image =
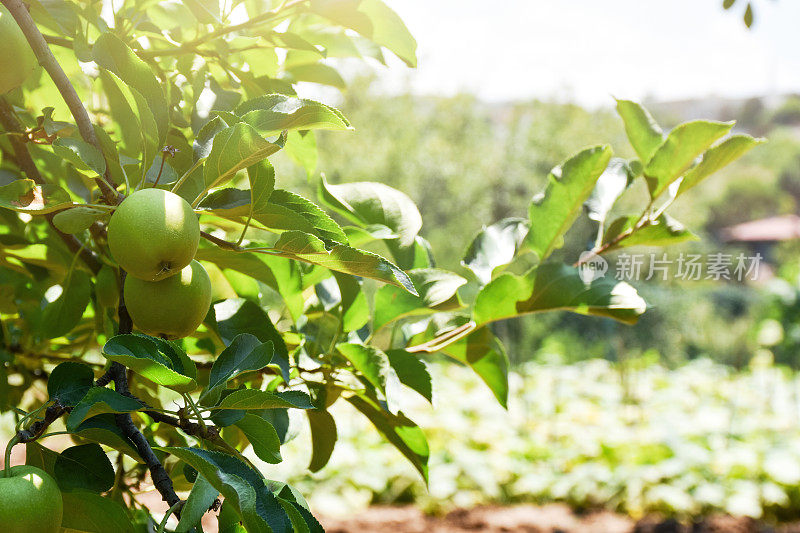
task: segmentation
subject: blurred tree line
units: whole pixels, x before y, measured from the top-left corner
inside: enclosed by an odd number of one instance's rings
[[[379,94],[371,77],[356,79],[337,103],[351,120],[356,132],[334,141],[326,132],[317,133],[318,168],[332,183],[367,180],[383,182],[408,194],[418,205],[424,221],[422,235],[432,243],[438,265],[456,270],[467,246],[483,224],[512,216],[524,217],[531,197],[543,188],[549,169],[582,147],[610,139],[616,154],[632,157],[620,119],[609,109],[587,110],[577,105],[540,101],[489,104],[465,94],[448,97],[422,97],[409,94],[390,96]],[[513,363],[532,359],[572,361],[601,356],[612,360],[648,355],[672,364],[703,355],[737,366],[746,365],[762,345],[758,333],[763,319],[776,316],[776,292],[763,286],[723,281],[634,281],[653,308],[633,327],[571,314],[535,315],[510,323],[497,323],[497,333],[503,336]],[[747,248],[722,242],[718,236],[723,227],[768,216],[800,212],[800,97],[792,95],[775,108],[757,98],[707,109],[704,118],[738,121],[737,130],[768,137],[770,141],[699,186],[697,194],[681,199],[671,210],[681,222],[702,230],[700,240],[669,248],[670,258],[682,253],[748,253]],[[800,243],[786,242],[777,245],[771,255],[777,273],[795,287],[800,273]],[[587,217],[575,227],[559,254],[575,260],[597,230]],[[648,103],[658,120],[669,127],[697,112],[697,103],[687,102],[684,114],[681,105]],[[317,179],[285,160],[283,176],[294,175],[294,186],[311,194]],[[642,179],[620,201],[614,212],[621,214],[647,191]],[[775,350],[778,362],[800,367],[800,329],[796,349]],[[649,253],[648,248],[636,248],[633,252]]]

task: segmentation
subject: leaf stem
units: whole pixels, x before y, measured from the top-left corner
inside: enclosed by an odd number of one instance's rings
[[[14,435],[10,440],[6,448],[5,452],[4,461],[5,459],[4,468],[4,477],[8,478],[11,477],[11,455],[13,447],[21,441],[20,435]]]
[[[199,166],[203,164],[206,158],[200,158],[189,168],[179,179],[173,186],[171,189],[171,192],[175,192],[182,186],[185,181]]]
[[[179,500],[171,506],[163,518],[158,528],[157,533],[164,533],[167,523],[171,515],[177,511],[183,505],[183,501]]]

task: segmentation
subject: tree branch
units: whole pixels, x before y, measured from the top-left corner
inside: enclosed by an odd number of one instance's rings
[[[174,489],[172,481],[147,440],[134,423],[130,414],[115,414],[115,422],[120,429],[134,444],[140,457],[144,460],[150,472],[155,487],[162,496],[163,500],[171,507],[177,503],[179,499]],[[106,383],[113,381],[117,392],[124,395],[131,396],[128,386],[126,367],[119,363],[113,362],[108,373],[97,381],[105,380]],[[124,302],[124,294],[121,290],[118,312],[119,318],[119,334],[128,334],[132,332],[133,324]],[[120,286],[124,286],[124,270],[123,273]],[[176,509],[175,513],[179,518],[179,510]]]
[[[25,175],[38,184],[43,185],[46,181],[37,168],[31,156],[27,145],[18,135],[9,135],[9,141],[15,154],[16,163]],[[54,213],[48,213],[44,216],[50,225],[63,241],[72,253],[79,253],[86,265],[96,274],[101,268],[101,262],[95,253],[83,246],[75,236],[63,233],[53,223]],[[12,107],[4,97],[0,95],[0,123],[6,131],[20,133],[24,132],[24,128],[14,114]]]
[[[274,10],[265,12],[241,23],[220,28],[194,40],[182,44],[175,48],[160,50],[140,50],[136,52],[142,59],[166,56],[177,55],[187,52],[200,52],[195,48],[207,42],[227,34],[249,28],[287,15],[289,10],[308,2],[308,0],[295,0],[290,2],[285,3]]]
[[[23,33],[42,67],[47,71],[73,115],[82,138],[87,142],[102,152],[102,148],[94,130],[91,120],[78,95],[66,74],[51,52],[44,37],[36,25],[26,7],[21,0],[1,0],[16,21]],[[104,198],[109,205],[116,205],[120,200],[116,189],[116,185],[106,165],[106,170],[104,174],[105,181],[97,177],[95,181],[100,189]]]
[[[17,442],[24,443],[34,441],[41,437],[50,425],[69,410],[56,400],[53,404],[47,408],[43,419],[35,422],[28,428],[20,430],[17,434]]]

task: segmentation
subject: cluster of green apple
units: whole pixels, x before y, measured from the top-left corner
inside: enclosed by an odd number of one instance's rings
[[[204,319],[210,306],[212,292],[211,281],[204,267],[194,259],[201,233],[198,218],[187,201],[172,192],[155,188],[147,188],[135,192],[123,200],[112,215],[108,225],[108,244],[112,256],[127,273],[123,289],[124,301],[134,325],[141,331],[150,335],[172,339],[184,337],[193,333]],[[98,279],[98,283],[116,288],[115,276],[109,276],[111,284]]]

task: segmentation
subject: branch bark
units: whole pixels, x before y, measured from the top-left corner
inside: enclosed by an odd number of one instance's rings
[[[36,25],[26,7],[21,0],[0,0],[18,24],[42,67],[47,71],[69,108],[75,120],[82,138],[87,142],[102,152],[102,148],[94,130],[91,120],[78,95],[66,74],[51,52],[44,37]],[[116,185],[106,165],[105,182],[99,178],[95,180],[104,198],[109,205],[115,205],[121,200],[116,190]]]
[[[37,168],[33,160],[27,145],[19,136],[13,134],[9,136],[9,141],[15,154],[16,162],[24,174],[38,184],[43,185],[46,181]],[[101,262],[95,253],[83,246],[75,236],[63,233],[53,223],[54,213],[49,213],[44,216],[52,228],[56,232],[72,253],[79,253],[86,265],[96,274],[101,268]],[[4,97],[0,96],[0,123],[6,131],[20,133],[24,132],[24,128],[14,114],[12,107]]]

